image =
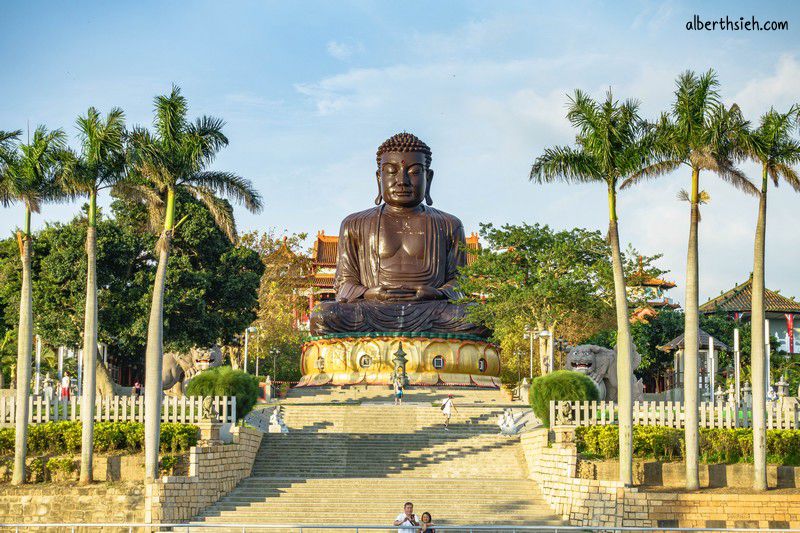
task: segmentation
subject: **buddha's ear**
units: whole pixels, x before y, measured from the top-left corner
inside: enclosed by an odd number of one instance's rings
[[[432,169],[428,169],[427,171],[426,187],[425,200],[427,205],[429,206],[433,205],[433,201],[430,195],[430,189],[434,174],[434,172]]]
[[[381,204],[383,200],[381,187],[380,172],[376,170],[376,177],[378,190],[378,194],[376,198],[375,197],[375,202],[376,206]]]

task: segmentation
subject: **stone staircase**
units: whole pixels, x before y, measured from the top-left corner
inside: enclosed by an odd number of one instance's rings
[[[442,412],[429,401],[394,406],[387,402],[349,404],[313,403],[305,395],[301,401],[284,403],[284,419],[291,433],[265,435],[250,478],[245,479],[236,489],[197,517],[195,521],[204,523],[333,525],[342,524],[390,525],[406,501],[414,502],[416,514],[429,511],[437,524],[464,524],[563,525],[543,499],[534,483],[526,478],[526,470],[518,437],[500,436],[496,421],[503,408],[462,401],[448,431],[443,428]]]

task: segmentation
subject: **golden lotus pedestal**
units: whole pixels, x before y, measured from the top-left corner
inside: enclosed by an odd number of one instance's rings
[[[419,334],[365,333],[364,334],[330,335],[314,338],[303,345],[301,361],[302,376],[298,387],[333,385],[390,385],[395,368],[395,354],[401,346],[406,358],[405,370],[411,386],[425,386],[449,385],[494,388],[500,387],[500,370],[499,347],[482,339],[469,335],[447,334]]]

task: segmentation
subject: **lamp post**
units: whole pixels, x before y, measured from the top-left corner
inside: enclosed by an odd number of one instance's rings
[[[533,374],[534,340],[535,334],[533,331],[532,327],[529,325],[525,327],[525,332],[523,336],[524,339],[529,339],[530,343],[530,349],[529,356],[530,354],[529,372],[529,376],[532,382],[533,378]]]
[[[280,353],[280,351],[278,347],[274,347],[270,349],[270,354],[272,355],[273,365],[273,371],[272,376],[273,380],[277,379],[277,358]]]
[[[248,342],[250,333],[254,333],[258,330],[255,326],[251,326],[245,329],[245,333],[244,356],[244,370],[247,374],[248,368]]]
[[[547,344],[546,353],[547,356],[546,361],[546,368],[542,369],[542,374],[547,374],[553,371],[553,341],[552,336],[550,331],[546,330],[543,330],[535,334],[536,337],[545,339]]]

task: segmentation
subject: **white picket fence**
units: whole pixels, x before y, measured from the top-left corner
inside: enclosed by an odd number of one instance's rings
[[[584,401],[580,402],[550,401],[550,418],[552,426],[588,426],[617,424],[618,418],[617,403],[610,401]],[[663,401],[636,401],[633,407],[633,425],[658,426],[676,428],[685,428],[685,410],[683,402]],[[699,406],[699,427],[710,428],[752,428],[752,411],[742,404],[723,402],[701,402]],[[767,402],[767,429],[800,429],[800,409],[795,406],[784,407],[778,402]]]
[[[106,396],[96,398],[94,421],[122,421],[145,422],[144,396]],[[56,398],[48,400],[41,396],[29,396],[29,423],[35,424],[63,420],[81,420],[80,410],[81,397],[72,396],[69,401],[60,401]],[[204,397],[178,397],[164,396],[161,417],[161,422],[194,423],[200,422],[202,418]],[[236,423],[236,397],[217,396],[213,398],[212,404],[218,415],[219,420],[224,423]],[[16,418],[15,397],[0,397],[0,426],[14,426]]]

